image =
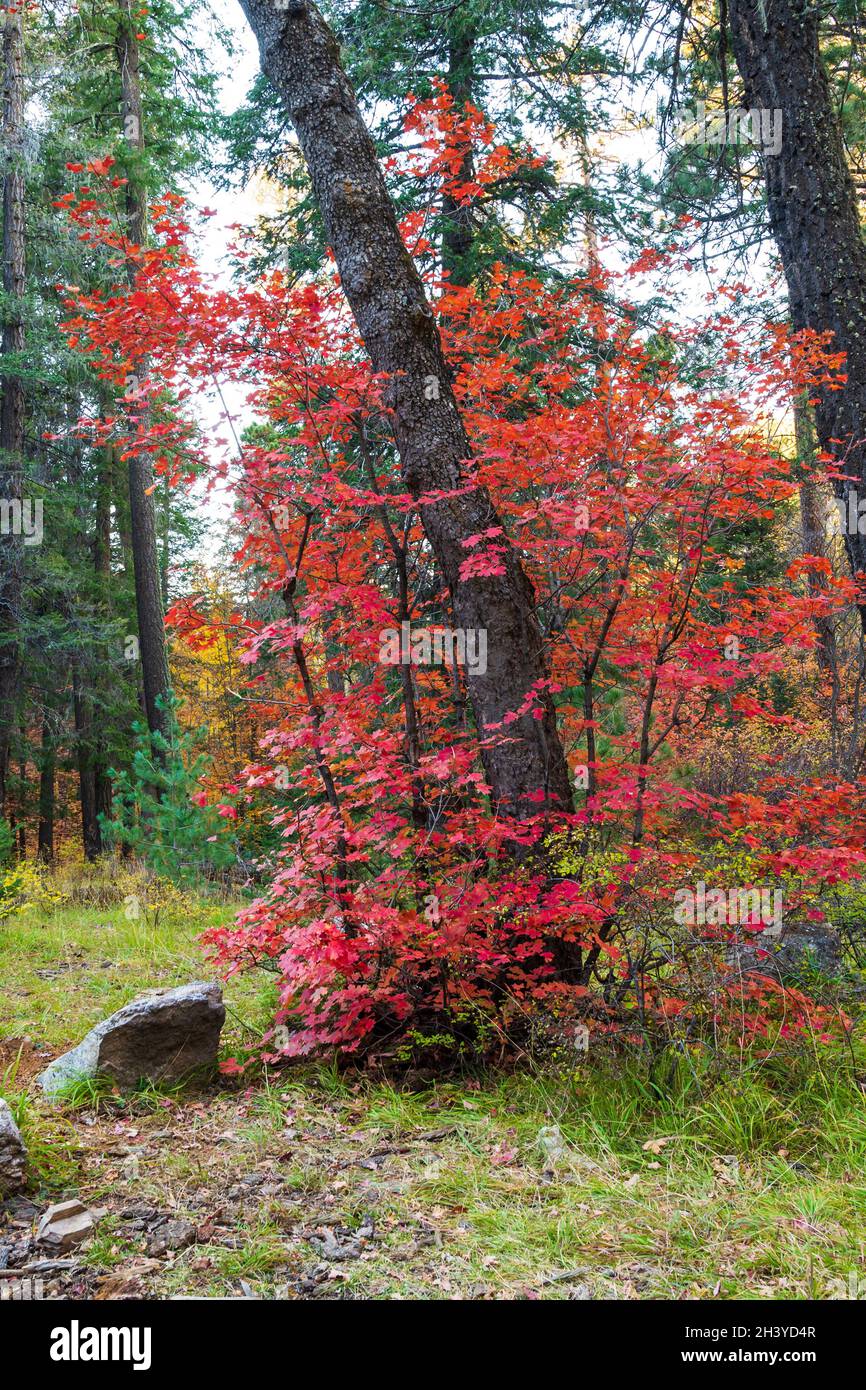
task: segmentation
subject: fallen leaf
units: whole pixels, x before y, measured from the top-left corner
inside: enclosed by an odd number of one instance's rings
[[[642,1146],[643,1151],[658,1154],[668,1144],[674,1140],[675,1136],[669,1136],[667,1137],[660,1137],[646,1141]]]

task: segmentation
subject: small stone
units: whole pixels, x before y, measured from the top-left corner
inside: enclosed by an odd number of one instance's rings
[[[36,1243],[46,1246],[54,1252],[65,1252],[91,1235],[95,1226],[95,1214],[91,1212],[76,1198],[68,1201],[51,1206],[44,1214],[37,1229]]]
[[[27,1151],[9,1106],[4,1100],[0,1099],[0,1199],[22,1190],[26,1183]]]
[[[168,1221],[151,1235],[147,1243],[147,1253],[152,1256],[160,1256],[172,1251],[180,1251],[196,1243],[197,1239],[197,1229],[191,1222],[181,1219]]]

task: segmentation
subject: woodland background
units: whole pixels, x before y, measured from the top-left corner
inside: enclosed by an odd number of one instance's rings
[[[321,5],[3,1],[3,290],[0,305],[0,953],[5,953],[7,1089],[30,1136],[41,1136],[45,1182],[69,1186],[67,1143],[32,1109],[29,1082],[45,1051],[152,982],[224,976],[236,1016],[221,1060],[260,1165],[294,1141],[293,1113],[324,1152],[299,1163],[292,1200],[339,1206],[345,1130],[427,1145],[389,1210],[393,1237],[420,1221],[409,1257],[415,1287],[525,1292],[553,1257],[561,1269],[592,1243],[594,1277],[619,1279],[628,1296],[812,1296],[849,1279],[862,1163],[866,251],[863,240],[864,89],[860,0],[333,0]],[[289,1279],[307,1297],[332,1276],[298,1271],[266,1201],[247,1221],[238,1259],[219,1217],[202,1223],[220,1250],[176,1257],[179,1286],[210,1279]],[[486,665],[383,660],[383,641],[409,631],[485,634]],[[164,1108],[179,1135],[189,1103],[174,1095],[128,1101],[94,1089],[66,1098],[98,1126]],[[475,1194],[467,1221],[480,1241],[451,1283],[432,1228],[462,1227],[456,1172]],[[141,1256],[119,1208],[84,1282]],[[734,112],[771,112],[778,148],[734,134]],[[210,1211],[219,1195],[187,1152],[182,1192]],[[201,1142],[217,1152],[225,1093],[200,1108]],[[392,1242],[358,1288],[393,1296]],[[780,921],[743,919],[743,895],[779,894]],[[678,1217],[658,1183],[668,1161],[688,1190]],[[539,1210],[539,1184],[554,1184],[564,1217],[553,1223]],[[232,72],[250,66],[256,37],[263,67],[247,92]],[[613,1220],[615,1276],[594,1268]],[[305,1089],[288,1061],[312,1056],[321,1069]],[[427,1150],[452,1135],[459,1151],[438,1164]],[[731,1215],[717,1250],[709,1236],[720,1211]],[[352,1245],[353,1213],[330,1239]]]

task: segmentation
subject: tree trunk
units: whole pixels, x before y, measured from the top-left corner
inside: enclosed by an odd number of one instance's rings
[[[444,226],[442,238],[442,265],[453,285],[465,286],[471,282],[471,254],[475,239],[472,218],[471,203],[458,201],[452,194],[445,192],[442,199]],[[448,15],[448,52],[449,58],[448,85],[458,115],[462,115],[466,105],[474,96],[474,52],[476,33],[471,17],[459,5]],[[456,177],[462,183],[470,183],[474,177],[474,159],[471,147],[467,146]]]
[[[18,779],[16,817],[17,825],[17,856],[22,860],[26,858],[27,840],[27,791],[28,785],[26,756],[21,756],[19,763],[19,775]],[[20,734],[22,747],[26,742],[26,732],[22,727]]]
[[[22,142],[24,130],[23,10],[11,0],[3,0],[3,80],[2,153],[5,163],[3,178],[3,322],[0,346],[2,389],[0,393],[0,499],[11,505],[4,509],[4,520],[11,520],[10,532],[0,536],[0,816],[5,813],[10,751],[20,673],[19,631],[23,573],[23,537],[15,532],[13,507],[22,500],[25,403],[24,388],[15,359],[24,349],[23,297],[25,286],[25,186],[22,165]],[[4,359],[14,358],[8,369]]]
[[[352,88],[341,64],[337,42],[313,3],[295,0],[279,11],[270,0],[240,0],[259,41],[263,69],[286,104],[302,148],[345,291],[375,370],[390,377],[388,402],[405,485],[420,504],[422,523],[450,592],[456,626],[465,630],[487,630],[488,666],[486,674],[467,672],[469,693],[480,737],[489,738],[487,730],[526,702],[542,712],[540,720],[525,712],[508,727],[509,741],[482,748],[494,808],[504,816],[521,818],[544,809],[529,797],[542,789],[549,807],[572,810],[570,779],[558,735],[553,701],[543,683],[550,678],[531,583],[507,538],[500,536],[502,573],[463,580],[459,571],[469,552],[462,542],[501,523],[486,489],[472,484],[469,443],[451,385],[451,373],[421,280],[399,233],[396,215]],[[437,493],[450,494],[438,500],[423,500]]]
[[[111,612],[111,503],[114,475],[115,448],[109,444],[102,452],[97,482],[97,494],[93,556],[95,572],[99,581],[99,599],[107,618]],[[111,781],[107,774],[108,766],[104,739],[97,734],[94,752],[94,776],[97,819],[100,815],[107,817],[111,815],[112,790]],[[98,820],[101,842],[101,824]]]
[[[833,505],[833,493],[827,481],[811,476],[802,482],[799,489],[803,554],[817,556],[832,562],[832,544],[829,528],[830,510]],[[834,622],[830,615],[817,615],[814,621],[817,636],[816,659],[822,671],[835,679],[837,657]],[[795,411],[795,427],[798,460],[813,469],[816,444],[811,414],[807,405],[799,405]],[[829,586],[826,574],[810,573],[808,581],[810,594],[816,597],[826,596]]]
[[[860,499],[866,497],[866,247],[862,238],[855,190],[847,164],[841,130],[820,51],[818,7],[810,0],[729,0],[733,49],[745,90],[745,106],[781,112],[782,134],[780,154],[764,156],[764,168],[770,221],[786,274],[793,327],[832,333],[831,349],[847,353],[847,383],[839,390],[818,392],[815,422],[822,449],[842,462],[850,480],[834,484],[839,497],[854,489]],[[854,575],[866,571],[866,535],[855,534],[844,537]],[[860,615],[866,627],[866,602],[862,602]]]
[[[85,857],[92,862],[102,851],[100,827],[97,817],[95,774],[92,763],[92,728],[88,703],[79,673],[76,668],[73,672],[73,702],[76,738],[76,756],[78,768],[83,842]]]
[[[133,454],[129,461],[129,494],[139,642],[147,722],[151,732],[169,733],[168,702],[170,687],[153,494],[153,474],[149,454],[142,450]],[[143,245],[146,238],[146,195],[135,160],[144,149],[137,27],[130,0],[124,0],[116,40],[116,51],[121,80],[121,109],[126,143],[133,153],[126,188],[127,229],[130,242],[135,246]],[[128,260],[127,277],[131,288],[135,280],[135,264]]]
[[[56,751],[48,719],[44,719],[42,729],[40,760],[39,809],[37,850],[39,860],[48,863],[53,862],[54,854],[55,786]]]
[[[105,592],[101,597],[108,602],[110,598],[111,553],[111,503],[113,483],[114,453],[114,445],[107,445],[102,450],[96,484],[96,503],[93,554],[94,572],[102,579]],[[104,412],[110,409],[110,402],[106,399],[102,406]]]

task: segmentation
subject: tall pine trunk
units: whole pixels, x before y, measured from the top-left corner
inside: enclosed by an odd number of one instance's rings
[[[83,680],[77,660],[73,670],[73,706],[76,740],[76,756],[79,779],[83,847],[87,860],[95,860],[102,849],[100,826],[97,818],[96,785],[92,754],[93,740],[93,729],[88,691],[88,678],[85,672]]]
[[[475,239],[471,204],[456,198],[446,190],[442,199],[444,226],[442,241],[442,264],[453,285],[467,286],[471,279],[471,256]],[[476,32],[472,18],[458,5],[448,17],[448,86],[458,115],[462,116],[467,103],[472,101],[474,94]],[[459,181],[469,184],[474,178],[474,159],[471,147],[467,145],[457,175]]]
[[[572,798],[567,765],[559,739],[553,702],[546,688],[549,672],[532,586],[512,545],[502,536],[501,574],[463,580],[459,571],[468,554],[464,541],[502,523],[485,488],[471,485],[470,446],[451,384],[451,373],[419,274],[400,236],[396,214],[352,88],[342,66],[337,42],[314,4],[295,0],[279,11],[270,0],[240,0],[259,41],[263,69],[287,107],[302,148],[343,286],[375,371],[389,376],[388,402],[405,485],[417,500],[436,493],[449,493],[443,500],[420,502],[421,520],[450,593],[456,627],[488,632],[488,666],[485,674],[467,672],[469,694],[480,736],[526,702],[542,711],[539,720],[524,712],[508,727],[509,741],[482,749],[494,807],[505,817],[523,818],[544,808],[531,796],[543,790],[547,806],[570,811]]]
[[[133,453],[129,460],[129,496],[140,655],[147,722],[151,731],[167,735],[169,726],[167,703],[170,687],[154,500],[152,495],[153,475],[149,454],[142,450]],[[137,25],[130,0],[122,0],[116,40],[116,52],[121,82],[121,111],[126,142],[131,152],[129,175],[126,188],[127,234],[133,246],[145,244],[147,219],[146,192],[136,160],[144,148]],[[128,263],[128,282],[132,288],[135,280],[135,266],[131,259]]]
[[[94,568],[98,581],[99,600],[107,617],[111,611],[111,500],[113,484],[115,449],[111,444],[102,449],[97,480],[97,491],[93,556]],[[94,775],[96,808],[97,816],[110,817],[112,806],[112,785],[108,773],[108,760],[104,738],[97,730],[94,749]],[[101,822],[97,819],[101,851]]]
[[[861,499],[866,498],[866,249],[861,232],[856,193],[846,159],[843,139],[820,48],[818,7],[810,0],[728,0],[733,49],[745,91],[745,106],[781,112],[782,134],[780,154],[763,157],[770,220],[788,284],[792,326],[832,334],[831,348],[845,351],[847,380],[841,390],[818,392],[815,422],[821,448],[838,459],[851,479],[834,485],[840,497],[853,489]],[[844,538],[854,574],[866,572],[866,535],[854,534]],[[861,617],[866,627],[866,602],[861,604]]]
[[[39,859],[48,863],[53,862],[54,854],[56,749],[48,717],[43,720],[39,766],[39,814],[37,840],[37,851]]]
[[[10,530],[0,537],[0,815],[5,814],[8,771],[20,673],[19,627],[23,579],[23,538],[14,533],[14,505],[20,509],[23,490],[23,465],[25,410],[24,386],[20,374],[20,356],[24,347],[23,297],[25,286],[25,188],[22,159],[24,124],[23,36],[22,7],[13,0],[3,0],[3,96],[2,129],[3,184],[2,273],[4,301],[2,335],[0,342],[0,499],[7,504],[3,517],[11,522]]]

